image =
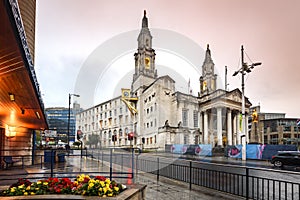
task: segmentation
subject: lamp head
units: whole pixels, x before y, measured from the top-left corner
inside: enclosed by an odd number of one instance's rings
[[[260,62],[258,63],[251,63],[253,64],[250,66],[254,66],[252,67],[262,65],[262,63]]]
[[[236,76],[239,72],[240,71],[235,71],[233,75],[231,76]]]

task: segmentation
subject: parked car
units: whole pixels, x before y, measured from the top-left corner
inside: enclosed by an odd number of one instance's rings
[[[279,151],[276,155],[272,156],[271,163],[276,167],[283,167],[285,165],[295,166],[299,166],[300,168],[300,151]]]

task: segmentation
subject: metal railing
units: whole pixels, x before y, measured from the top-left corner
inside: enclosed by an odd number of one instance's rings
[[[174,159],[151,156],[146,156],[142,155],[135,155],[135,174],[146,172],[156,175],[156,179],[159,180],[161,176],[172,179],[188,183],[190,190],[195,186],[200,186],[231,194],[248,199],[273,199],[300,200],[300,173],[298,172],[285,171],[273,169],[259,168],[222,164],[211,163],[196,161],[191,161],[180,159]],[[131,167],[130,163],[125,161],[129,159],[128,155],[120,153],[114,155],[113,163],[114,163],[123,167]]]
[[[79,154],[70,154],[69,158],[77,159],[81,161],[78,167],[79,171],[66,172],[63,168],[57,169],[57,163],[52,162],[44,163],[45,159],[44,155],[34,158],[41,161],[35,165],[43,169],[49,169],[42,173],[27,173],[27,177],[31,177],[34,179],[45,177],[75,177],[79,174],[84,172],[93,175],[101,175],[113,178],[132,178],[143,173],[149,173],[155,175],[156,179],[160,181],[160,177],[164,177],[184,182],[188,184],[189,189],[200,186],[227,193],[248,199],[273,199],[300,200],[300,173],[280,170],[259,168],[222,164],[210,163],[198,161],[192,161],[175,158],[167,158],[159,157],[149,154],[142,154],[136,153],[132,150],[127,151],[118,151],[118,149],[109,149],[105,150],[90,150],[82,152]],[[82,160],[85,160],[85,165],[89,166],[89,172],[83,170],[82,164]],[[0,171],[0,182],[10,178],[6,176],[3,178]],[[22,163],[25,163],[26,158],[24,155]],[[17,174],[11,176],[15,178]],[[98,167],[102,167],[100,171]],[[27,166],[22,164],[22,167]]]

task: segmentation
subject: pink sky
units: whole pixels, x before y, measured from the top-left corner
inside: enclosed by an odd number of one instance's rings
[[[262,66],[258,67],[246,77],[246,95],[255,106],[260,102],[262,112],[276,112],[287,113],[287,117],[300,117],[300,109],[297,104],[300,98],[300,93],[296,90],[300,83],[299,74],[300,40],[300,28],[299,24],[300,14],[300,0],[281,1],[277,0],[189,0],[183,1],[163,0],[52,0],[37,0],[36,58],[36,68],[46,107],[59,106],[67,106],[67,94],[73,91],[77,74],[83,62],[93,50],[102,43],[114,36],[124,32],[140,28],[143,12],[146,8],[150,29],[155,28],[172,30],[188,37],[204,48],[209,42],[213,59],[220,77],[224,78],[224,65],[228,66],[228,75],[229,89],[240,88],[241,78],[231,76],[239,66],[241,45],[244,45],[245,51],[253,62],[263,62]],[[200,68],[203,63],[198,63]]]

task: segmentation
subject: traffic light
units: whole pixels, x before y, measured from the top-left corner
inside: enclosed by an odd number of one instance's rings
[[[133,140],[133,133],[132,132],[128,134],[128,140]]]
[[[83,136],[83,134],[81,130],[77,130],[77,140],[81,140]]]
[[[117,135],[112,135],[112,140],[113,142],[117,141]]]

